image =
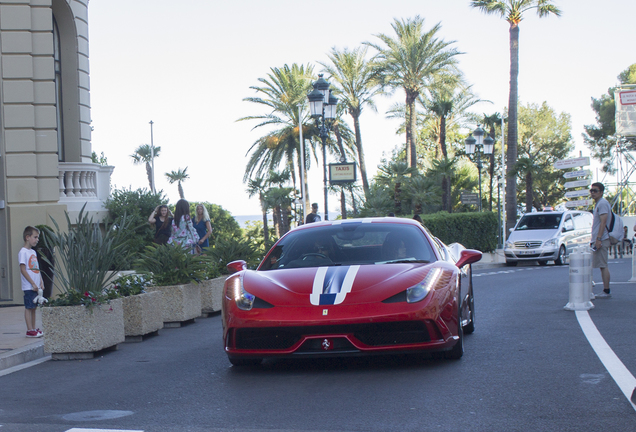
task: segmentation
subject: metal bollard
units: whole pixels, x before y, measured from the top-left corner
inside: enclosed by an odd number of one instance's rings
[[[595,307],[590,301],[591,291],[591,253],[585,250],[585,246],[574,249],[571,253],[569,259],[569,301],[564,307],[564,309],[573,311],[580,310],[588,310]]]
[[[636,241],[633,246],[632,253],[632,276],[629,282],[635,282],[636,280],[636,255],[635,257],[636,251]]]

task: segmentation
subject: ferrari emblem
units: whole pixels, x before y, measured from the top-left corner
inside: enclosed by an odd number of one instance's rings
[[[323,309],[322,315],[324,316],[328,315],[328,309]]]
[[[332,345],[330,340],[328,339],[324,339],[322,343],[322,346],[323,350],[330,350]]]

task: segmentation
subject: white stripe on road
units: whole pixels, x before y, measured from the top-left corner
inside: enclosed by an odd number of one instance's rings
[[[590,344],[605,367],[628,400],[635,411],[636,406],[631,399],[636,389],[636,379],[625,366],[612,350],[604,339],[591,319],[587,311],[576,311],[576,316],[582,330]]]

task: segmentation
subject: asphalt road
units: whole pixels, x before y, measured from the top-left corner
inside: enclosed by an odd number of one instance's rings
[[[583,431],[603,430],[615,432],[636,430],[636,412],[585,337],[574,312],[562,310],[568,299],[568,266],[522,267],[475,270],[476,333],[465,337],[465,356],[459,361],[436,360],[423,356],[400,356],[348,359],[266,361],[261,367],[231,368],[222,349],[220,316],[211,317],[182,328],[162,330],[158,336],[136,344],[121,344],[119,350],[89,361],[50,361],[0,378],[0,432],[53,432],[100,429],[134,430],[150,432],[199,431]],[[610,261],[613,283],[611,300],[597,300],[589,314],[602,336],[632,375],[636,375],[636,337],[634,333],[634,312],[636,308],[636,283],[624,283],[631,278],[631,259]],[[598,269],[593,278],[600,281]]]

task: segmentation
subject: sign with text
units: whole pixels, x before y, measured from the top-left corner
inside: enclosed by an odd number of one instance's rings
[[[577,190],[573,191],[569,191],[565,193],[565,197],[568,198],[573,198],[583,196],[589,196],[589,191],[587,190]]]
[[[467,205],[478,205],[479,203],[479,197],[477,193],[473,193],[461,192],[460,197],[461,203]]]
[[[355,161],[350,163],[333,163],[329,164],[329,180],[330,184],[352,183],[356,181],[356,165]]]
[[[593,205],[594,201],[593,199],[582,199],[584,200],[569,201],[565,203],[565,206],[569,208],[577,207],[582,206],[588,206]]]
[[[571,178],[584,177],[591,175],[591,171],[586,169],[582,170],[570,172],[563,173],[563,177],[567,179]]]
[[[568,182],[567,182],[563,185],[567,188],[584,187],[591,185],[591,179],[586,179],[584,180],[580,180]]]
[[[632,105],[636,104],[636,91],[621,91],[620,93],[619,91],[620,99],[620,103],[623,105]]]
[[[586,166],[590,164],[590,157],[581,157],[579,158],[567,159],[558,161],[553,164],[554,169],[566,169],[570,168]]]

